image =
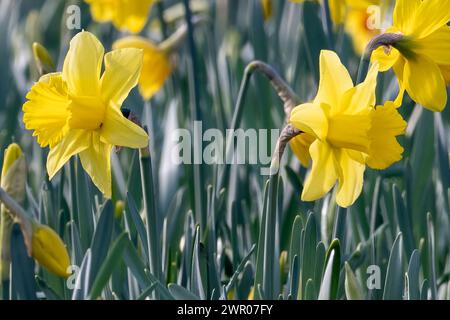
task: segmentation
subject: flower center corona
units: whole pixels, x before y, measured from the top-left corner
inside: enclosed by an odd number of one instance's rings
[[[100,128],[104,120],[105,115],[106,105],[102,101],[100,97],[94,97],[89,96],[85,97],[71,97],[71,102],[69,106],[69,110],[70,114],[69,119],[69,124],[70,128],[75,129],[95,130]]]

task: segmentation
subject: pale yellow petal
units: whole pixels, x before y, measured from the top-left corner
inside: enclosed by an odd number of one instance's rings
[[[312,161],[312,167],[306,178],[301,198],[304,201],[314,201],[324,196],[335,185],[337,178],[337,166],[334,150],[326,143],[322,142],[319,140],[315,140],[311,145],[309,150]]]
[[[406,90],[404,83],[403,77],[405,66],[406,60],[402,57],[401,56],[395,64],[394,63],[393,69],[397,77],[398,82],[399,86],[399,91],[398,95],[395,100],[394,103],[396,107],[400,107],[403,101],[404,94]]]
[[[117,2],[115,1],[93,0],[85,0],[85,2],[89,4],[90,8],[91,14],[94,20],[100,22],[104,22],[111,21],[114,16],[114,15],[117,10]]]
[[[405,64],[404,74],[403,79],[406,90],[411,98],[416,102],[428,109],[439,112],[443,110],[447,101],[447,97],[446,84],[443,76],[437,64],[426,57],[421,56],[413,59],[408,59]]]
[[[325,140],[327,135],[328,127],[328,121],[325,110],[324,111],[325,106],[321,106],[313,103],[308,103],[297,106],[293,109],[291,113],[290,119],[290,123],[297,128],[302,131],[316,137],[321,140]]]
[[[102,76],[101,81],[101,89],[102,96],[106,104],[119,108],[128,95],[132,88],[135,87],[139,79],[141,72],[143,57],[143,49],[127,48],[122,49],[117,49],[107,53],[105,56],[105,71]]]
[[[404,134],[407,124],[398,112],[394,103],[392,102],[386,102],[384,106],[378,106],[372,114],[372,124],[369,132],[370,140],[370,151],[367,159],[367,163],[371,168],[380,170],[385,169],[402,158],[403,149],[396,139],[397,136]]]
[[[400,58],[400,54],[398,50],[392,47],[386,48],[388,47],[381,46],[372,52],[371,61],[374,62],[378,62],[379,64],[379,70],[380,72],[384,72],[392,68],[398,60]]]
[[[356,160],[351,156],[348,153],[345,149],[343,149],[336,153],[337,160],[339,164],[339,184],[336,197],[336,201],[339,206],[346,208],[352,205],[357,199],[361,193],[363,185],[364,173],[365,169],[365,165]]]
[[[90,135],[89,147],[80,153],[80,158],[83,168],[87,172],[98,189],[103,193],[106,198],[111,198],[112,191],[111,164],[111,158],[110,160],[112,145],[101,142],[99,134],[94,130]]]
[[[339,58],[335,52],[326,50],[322,50],[320,56],[320,79],[318,92],[314,102],[318,104],[320,103],[324,103],[328,105],[332,108],[338,106],[342,95],[349,89],[353,87],[353,83],[347,69],[342,64]]]
[[[103,46],[100,42],[92,33],[83,31],[75,35],[70,42],[70,47],[64,62],[62,76],[64,81],[67,83],[69,91],[72,95],[87,96],[93,96],[99,94],[100,75],[104,50]]]
[[[41,147],[46,147],[48,144],[51,147],[59,143],[68,130],[67,122],[69,115],[68,107],[70,103],[66,90],[67,90],[65,83],[62,80],[61,74],[57,73],[53,73],[41,78],[31,89],[26,96],[28,100],[22,107],[24,114],[23,119],[26,129],[30,130],[34,130],[33,136],[37,136],[37,140]]]
[[[412,33],[414,29],[414,25],[416,20],[418,9],[422,1],[420,0],[396,0],[393,16],[394,26],[403,32],[403,33],[408,35]]]
[[[72,156],[77,154],[88,148],[90,134],[83,130],[70,130],[61,142],[55,146],[51,148],[48,155],[46,167],[47,167],[47,172],[49,176],[51,180],[54,176],[61,168]]]
[[[340,114],[353,115],[358,114],[362,112],[367,112],[370,108],[375,106],[376,98],[375,91],[377,83],[377,79],[379,67],[376,61],[370,68],[364,81],[346,92],[341,99],[339,106],[333,109],[332,108],[331,117],[335,114]]]
[[[146,132],[140,127],[131,121],[124,117],[120,111],[114,108],[108,108],[106,112],[105,120],[100,131],[101,141],[113,145],[134,148],[142,148],[147,146],[149,138]]]
[[[420,5],[417,10],[417,15],[414,21],[411,34],[415,38],[423,38],[428,36],[439,29],[447,24],[450,20],[450,0],[424,0]]]
[[[424,55],[430,58],[434,62],[440,65],[450,65],[450,26],[446,26],[437,30],[428,36],[420,40],[414,41],[414,52],[420,55]]]

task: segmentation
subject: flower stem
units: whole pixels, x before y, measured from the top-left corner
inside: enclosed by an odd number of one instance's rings
[[[161,283],[164,283],[162,274],[162,270],[160,248],[160,234],[159,232],[160,228],[156,203],[156,196],[154,190],[152,167],[150,152],[148,147],[140,149],[139,153],[140,157],[140,162],[141,180],[146,220],[146,229],[148,236],[148,252],[150,271]]]
[[[323,23],[323,28],[327,36],[330,49],[334,49],[335,44],[334,43],[333,26],[329,4],[329,0],[325,0],[322,7],[324,19],[322,19]]]
[[[185,17],[187,28],[187,33],[190,55],[191,60],[190,71],[190,83],[192,84],[190,96],[191,96],[191,111],[192,131],[194,134],[194,122],[202,119],[200,104],[200,91],[198,74],[199,75],[198,57],[194,39],[194,29],[192,21],[192,14],[189,3],[189,0],[184,0]],[[202,166],[199,164],[192,164],[193,170],[194,192],[193,196],[194,200],[195,215],[200,223],[201,231],[205,230],[207,223],[206,211],[203,208],[203,195],[206,190],[202,187],[203,175]],[[201,154],[201,141],[197,143],[194,140],[193,147],[193,154]]]
[[[27,249],[29,255],[31,255],[31,250],[32,228],[32,220],[21,206],[2,188],[0,186],[0,202],[4,204],[4,205],[10,212],[18,221],[20,225],[24,238]]]
[[[242,79],[230,128],[233,131],[237,129],[240,124],[243,115],[245,98],[252,74],[256,71],[259,72],[268,78],[282,101],[284,102],[285,122],[288,122],[291,111],[300,100],[289,86],[271,66],[261,61],[253,61],[247,65],[244,71],[243,79]],[[229,178],[230,166],[231,158],[234,151],[234,145],[232,140],[226,142],[226,157],[225,166],[222,172],[219,176],[216,192],[218,196]]]

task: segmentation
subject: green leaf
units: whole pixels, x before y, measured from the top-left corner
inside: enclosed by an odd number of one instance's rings
[[[403,260],[403,246],[402,235],[403,234],[399,233],[396,238],[392,247],[389,259],[386,276],[384,289],[383,296],[383,300],[400,300],[404,297],[402,296],[403,290],[404,281]]]
[[[185,288],[173,283],[172,283],[168,285],[168,289],[169,291],[175,299],[180,300],[201,300],[200,297],[199,297]]]
[[[318,297],[319,300],[333,300],[337,299],[337,292],[339,283],[340,265],[340,245],[338,239],[334,239],[330,245],[328,249],[326,261],[326,265]]]
[[[125,249],[127,244],[127,239],[125,238],[129,235],[124,231],[115,241],[112,246],[106,258],[102,264],[100,269],[93,283],[92,288],[90,292],[90,299],[96,299],[101,293],[101,292],[107,283],[115,267],[121,262],[121,258]]]
[[[347,299],[348,300],[363,300],[364,296],[360,285],[355,275],[350,266],[346,261],[345,263],[345,291]]]

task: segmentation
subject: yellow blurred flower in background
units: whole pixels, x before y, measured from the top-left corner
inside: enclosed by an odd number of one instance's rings
[[[371,13],[366,9],[353,9],[348,12],[345,22],[345,29],[347,33],[351,36],[355,52],[362,56],[365,50],[368,43],[375,37],[380,34],[381,30],[377,27],[370,24],[371,18]]]
[[[143,98],[147,100],[151,98],[154,94],[162,88],[165,82],[172,72],[172,67],[169,58],[169,54],[152,42],[142,37],[130,36],[117,40],[113,45],[113,49],[130,48],[137,48],[143,50],[143,64],[139,79],[139,91]]]
[[[373,52],[371,61],[378,61],[380,65],[380,71],[386,71],[393,68],[399,82],[400,90],[399,98],[403,96],[405,89],[414,101],[433,111],[442,111],[446,105],[447,101],[446,84],[450,84],[450,28],[447,24],[450,19],[450,0],[397,0],[393,16],[393,25],[385,32],[390,33],[402,34],[403,38],[390,47],[380,47]]]
[[[116,28],[120,30],[126,30],[136,34],[141,31],[145,25],[151,8],[156,1],[154,0],[85,0],[90,6],[91,13],[94,20],[100,22],[107,22],[111,21]]]
[[[50,146],[50,151],[47,160],[47,172],[51,179],[73,155],[79,154],[82,166],[90,176],[95,185],[101,190],[106,197],[111,198],[111,170],[110,153],[113,145],[134,148],[146,147],[148,143],[148,135],[142,128],[125,118],[119,109],[130,91],[138,82],[142,64],[142,50],[130,48],[115,50],[104,55],[104,48],[95,36],[88,32],[80,32],[71,40],[69,50],[65,59],[62,72],[48,74],[41,77],[27,95],[28,101],[23,106],[24,115],[23,119],[26,129],[33,130],[41,147]],[[105,64],[104,73],[101,75],[103,57]]]
[[[325,196],[338,181],[338,186],[336,200],[339,206],[347,207],[353,204],[359,196],[362,190],[364,173],[366,165],[378,169],[384,169],[393,163],[401,159],[403,149],[396,140],[396,136],[403,134],[407,124],[398,113],[393,104],[389,102],[384,106],[375,107],[375,92],[378,69],[377,64],[372,66],[364,82],[354,87],[350,76],[347,70],[341,63],[338,56],[333,51],[322,51],[320,57],[320,80],[318,93],[313,102],[300,105],[293,109],[290,119],[291,124],[303,132],[299,137],[304,141],[298,141],[298,145],[302,145],[303,153],[309,144],[308,153],[312,161],[312,167],[305,181],[301,200],[308,201],[313,201]],[[307,158],[300,158],[303,165]],[[306,140],[304,135],[309,136]]]
[[[273,13],[273,9],[272,0],[261,0],[261,4],[263,11],[263,17],[266,22],[268,20],[272,17]]]

